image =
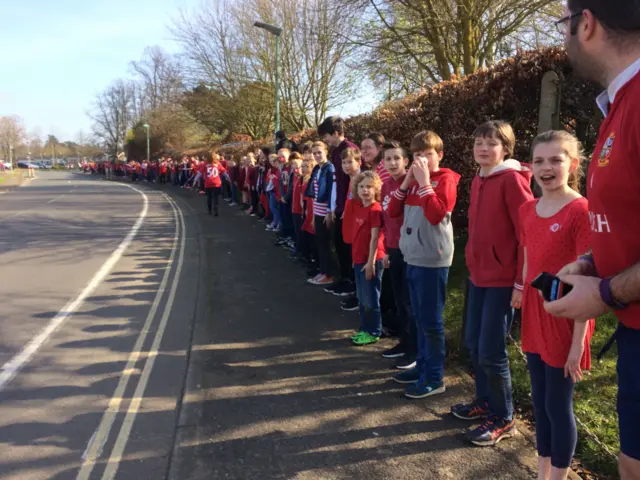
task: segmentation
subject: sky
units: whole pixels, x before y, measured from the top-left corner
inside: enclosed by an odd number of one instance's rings
[[[181,9],[194,9],[202,0],[7,0],[0,3],[0,115],[19,115],[23,120],[28,132],[37,130],[43,137],[50,133],[56,135],[60,141],[74,140],[79,129],[88,134],[91,129],[91,122],[86,113],[96,95],[116,79],[128,75],[130,61],[139,59],[147,46],[158,45],[171,53],[179,53],[179,46],[173,41],[168,27]],[[372,109],[374,101],[369,94],[355,101],[330,114],[350,115]]]

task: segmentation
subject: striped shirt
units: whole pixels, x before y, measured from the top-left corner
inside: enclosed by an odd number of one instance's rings
[[[319,188],[318,184],[317,175],[313,182],[314,190],[314,195],[313,212],[315,216],[320,216],[325,217],[329,212],[329,208],[328,203],[322,203],[317,201]]]
[[[384,166],[382,161],[380,161],[376,167],[376,172],[378,175],[382,183],[391,178],[391,174],[388,171]]]

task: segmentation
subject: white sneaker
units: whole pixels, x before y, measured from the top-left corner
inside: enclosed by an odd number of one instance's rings
[[[320,274],[320,273],[314,277],[307,280],[307,283],[314,284],[312,285],[317,285],[319,281],[325,277],[324,274]]]

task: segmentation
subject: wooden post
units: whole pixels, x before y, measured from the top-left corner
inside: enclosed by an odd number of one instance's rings
[[[541,86],[540,107],[539,111],[538,134],[550,130],[560,129],[560,112],[561,84],[560,79],[556,72],[552,71],[547,71],[542,78]]]

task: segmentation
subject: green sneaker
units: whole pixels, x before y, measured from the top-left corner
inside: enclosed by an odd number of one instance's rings
[[[380,336],[374,336],[366,332],[362,332],[364,333],[359,337],[353,340],[354,345],[363,346],[376,343],[380,340]]]
[[[365,332],[361,331],[359,331],[350,337],[351,340],[354,340],[361,337]]]

